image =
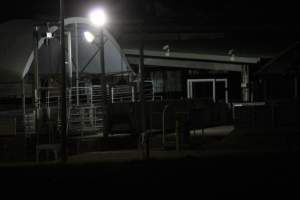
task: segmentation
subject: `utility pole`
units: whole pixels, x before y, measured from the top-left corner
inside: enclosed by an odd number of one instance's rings
[[[62,160],[61,160],[63,163],[67,161],[67,112],[67,108],[66,89],[66,74],[65,55],[65,39],[64,20],[64,0],[60,0],[60,27],[61,57],[61,67],[62,79],[61,98],[61,124],[62,144]]]
[[[34,44],[34,91],[33,89],[34,95],[34,113],[35,131],[37,136],[36,140],[36,144],[38,144],[39,136],[39,128],[38,124],[39,120],[39,96],[39,62],[38,58],[39,52],[38,53],[39,39],[39,29],[38,25],[35,25],[34,28],[33,32]]]
[[[101,80],[103,89],[102,88],[103,104],[103,136],[106,137],[108,136],[108,116],[107,99],[107,95],[106,80],[105,61],[104,50],[105,52],[104,44],[105,46],[104,39],[104,32],[103,27],[101,27],[99,32],[100,42],[100,61],[102,76]]]
[[[144,85],[144,34],[142,30],[141,29],[140,48],[140,55],[139,74],[139,88],[140,110],[141,129],[141,133],[144,134],[145,134],[146,129],[146,125],[145,116],[146,115],[145,110],[145,104]],[[146,133],[145,141],[144,148],[146,148],[146,155],[144,155],[146,159],[148,159],[150,155],[149,142],[150,134],[149,137]]]
[[[79,52],[78,37],[79,39],[78,32],[78,25],[76,22],[75,27],[75,56],[76,72],[76,105],[79,106],[79,58],[78,55],[79,57]]]
[[[294,78],[294,96],[297,100],[299,94],[298,93],[298,84],[299,86],[298,81],[298,73],[297,73]]]

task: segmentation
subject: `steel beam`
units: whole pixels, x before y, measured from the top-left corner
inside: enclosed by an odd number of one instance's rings
[[[179,60],[156,59],[154,58],[144,58],[144,64],[148,67],[154,66],[155,67],[171,67],[189,69],[194,69],[213,70],[226,71],[241,72],[242,68],[241,70],[242,65],[225,63],[204,62],[200,61]],[[139,63],[139,58],[137,58],[129,57],[128,60],[130,64],[138,65]]]
[[[231,63],[234,64],[255,64],[259,62],[260,58],[247,57],[243,57],[235,56],[235,57],[234,61],[230,55],[215,55],[207,54],[189,53],[175,52],[171,52],[169,56],[166,56],[165,52],[163,51],[155,51],[145,50],[144,52],[144,56],[148,58],[148,57],[153,58],[164,59],[191,60],[213,62]],[[139,56],[139,51],[135,49],[125,49],[124,52],[128,57]]]

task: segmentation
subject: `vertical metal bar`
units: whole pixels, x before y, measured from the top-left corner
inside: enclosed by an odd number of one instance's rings
[[[78,107],[79,105],[79,52],[78,37],[79,39],[78,32],[78,25],[79,24],[75,23],[75,56],[76,72],[76,103]]]
[[[23,116],[25,120],[26,110],[26,92],[25,83],[25,79],[23,76],[22,83],[22,104]]]
[[[228,81],[226,78],[224,82],[225,82],[225,102],[228,103],[229,101],[228,88]]]
[[[114,102],[114,88],[112,86],[111,91],[111,98],[113,104]]]
[[[242,89],[242,97],[244,102],[248,102],[249,100],[249,66],[247,65],[243,65],[242,68],[242,85],[241,83]]]
[[[35,131],[37,135],[37,143],[38,141],[38,120],[39,116],[38,109],[38,99],[39,81],[39,69],[38,51],[39,35],[38,37],[39,28],[40,27],[36,26],[34,28],[33,38],[34,36],[34,91],[33,89],[34,95],[34,117],[35,127]]]
[[[250,89],[249,87],[250,91],[250,99],[249,97],[250,102],[254,102],[254,84],[252,81],[250,84]]]
[[[155,94],[153,81],[151,81],[152,87],[152,100],[155,101]]]
[[[216,79],[213,79],[212,84],[213,82],[213,100],[216,104]]]
[[[106,79],[105,62],[105,57],[104,52],[105,54],[104,50],[105,52],[104,44],[105,46],[104,39],[104,33],[103,28],[100,28],[100,61],[102,76],[102,84],[103,108],[103,114],[104,112],[103,119],[103,133],[104,137],[106,137],[108,136],[107,123],[107,117],[108,112],[107,103],[107,96]]]
[[[66,75],[65,56],[65,38],[64,19],[64,0],[60,0],[60,29],[61,57],[61,70],[62,76],[61,101],[61,111],[62,135],[62,162],[66,162],[67,160],[67,116],[66,91]]]
[[[298,98],[298,78],[296,75],[294,78],[294,97],[297,98]]]
[[[190,88],[189,90],[190,85],[190,81],[188,79],[187,81],[187,98],[190,99]]]
[[[193,99],[193,81],[189,80],[189,94],[191,99]]]
[[[145,114],[145,103],[144,84],[144,36],[143,32],[141,32],[140,39],[140,55],[139,72],[140,80],[139,84],[140,90],[139,94],[140,102],[140,111],[141,127],[141,131],[142,135],[144,133],[146,129]],[[146,155],[145,159],[148,159],[150,155],[150,152],[149,141],[146,141]],[[148,137],[147,139],[149,139]]]
[[[144,87],[144,48],[143,33],[141,33],[140,56],[139,74],[140,76],[140,90],[139,94],[140,98],[140,102],[141,114],[140,112],[141,118],[141,131],[144,132],[146,128],[145,125],[145,104]]]
[[[92,107],[93,103],[93,88],[92,85],[90,89],[91,96],[90,100],[91,99],[90,101],[92,102],[90,103]]]
[[[135,95],[134,92],[135,94],[134,87],[134,86],[131,86],[132,98],[132,102],[135,102]]]
[[[67,85],[71,87],[72,85],[73,66],[72,62],[73,64],[72,59],[72,39],[71,32],[69,32],[67,33],[68,45],[68,61],[69,75],[69,79],[68,83],[70,83]]]

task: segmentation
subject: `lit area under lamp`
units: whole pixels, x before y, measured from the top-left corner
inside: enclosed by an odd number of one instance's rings
[[[168,57],[170,56],[170,46],[168,45],[165,45],[165,47],[164,45],[162,49],[165,51],[165,56]]]
[[[229,57],[230,56],[229,60],[230,58],[230,61],[235,61],[235,50],[234,49],[230,49],[228,52]]]

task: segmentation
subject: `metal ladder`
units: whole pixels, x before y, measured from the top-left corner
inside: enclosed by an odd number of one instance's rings
[[[81,135],[85,135],[85,133],[92,132],[101,132],[103,129],[103,99],[102,90],[101,86],[91,86],[89,87],[72,88],[70,96],[71,99],[69,123],[69,129],[74,133],[80,133]],[[79,90],[79,97],[80,101],[78,103],[73,101],[76,100],[77,90]]]

